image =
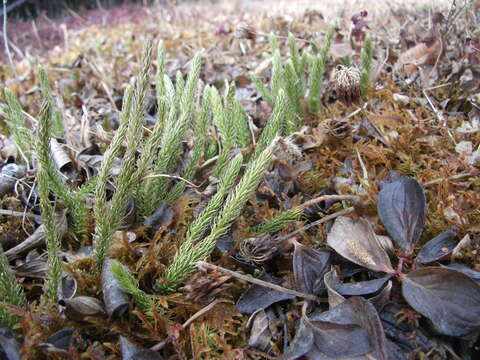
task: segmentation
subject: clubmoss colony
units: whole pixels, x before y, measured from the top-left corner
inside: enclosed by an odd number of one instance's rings
[[[219,179],[216,191],[198,216],[188,225],[183,241],[178,241],[176,254],[154,281],[154,295],[141,290],[138,282],[128,268],[117,263],[110,267],[123,291],[131,295],[139,310],[150,317],[160,310],[157,294],[167,294],[175,291],[195,270],[197,262],[205,259],[212,253],[219,238],[227,234],[232,224],[239,218],[246,203],[256,191],[264,172],[271,162],[279,137],[288,138],[297,131],[306,115],[323,111],[320,103],[327,54],[332,41],[333,30],[330,26],[323,47],[314,47],[314,53],[299,52],[296,40],[291,34],[288,38],[289,55],[283,62],[278,41],[274,34],[270,35],[270,48],[273,61],[271,78],[268,85],[251,73],[259,94],[274,109],[257,140],[253,141],[246,113],[237,99],[235,84],[226,84],[223,96],[213,85],[200,86],[199,77],[202,64],[202,54],[198,54],[192,59],[186,80],[179,71],[174,84],[165,72],[165,50],[161,41],[157,47],[156,74],[155,78],[157,118],[154,126],[147,134],[144,130],[145,99],[148,94],[153,42],[146,42],[137,75],[126,89],[118,128],[103,156],[102,165],[97,175],[75,189],[67,184],[52,159],[50,144],[51,138],[64,133],[60,112],[55,105],[55,97],[42,68],[38,71],[42,95],[45,100],[38,115],[38,130],[33,134],[26,129],[20,104],[7,88],[4,92],[7,125],[25,162],[37,164],[37,177],[42,220],[46,230],[46,241],[48,257],[47,272],[42,301],[53,304],[59,300],[58,289],[62,274],[62,262],[59,256],[61,240],[55,215],[63,208],[67,209],[69,229],[82,244],[93,243],[93,249],[90,273],[102,269],[105,260],[109,258],[114,236],[125,214],[129,200],[134,198],[141,219],[147,219],[162,204],[175,204],[194,177],[201,160],[210,157],[213,163],[212,175]],[[24,309],[26,302],[21,286],[17,284],[4,253],[0,257],[0,300],[5,303]],[[250,231],[256,234],[272,233],[301,218],[304,209],[298,205]],[[363,94],[367,92],[371,74],[372,51],[371,42],[367,40],[361,57],[360,84]],[[196,140],[180,174],[181,180],[173,183],[171,176],[183,151],[182,143],[189,135]],[[18,318],[2,308],[0,319],[3,325],[12,327]],[[120,155],[123,160],[117,177],[111,175],[114,159]],[[216,154],[211,153],[212,139],[218,139],[218,150]],[[113,195],[107,200],[107,187],[110,182],[114,185]],[[89,230],[89,225],[95,223],[92,235]]]

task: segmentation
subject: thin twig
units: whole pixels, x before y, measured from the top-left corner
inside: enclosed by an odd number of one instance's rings
[[[0,215],[10,216],[21,217],[28,217],[33,218],[36,220],[41,220],[41,216],[40,216],[33,214],[21,212],[5,209],[0,209]]]
[[[247,282],[272,289],[276,291],[284,293],[314,301],[319,301],[319,298],[311,294],[306,294],[271,283],[253,277],[249,275],[245,275],[231,270],[202,261],[197,262],[197,267],[207,268],[220,271],[228,275]]]
[[[318,197],[305,202],[304,203],[300,205],[301,209],[303,210],[308,207],[312,206],[324,201],[351,200],[355,202],[359,202],[360,198],[359,196],[351,195],[325,195]]]
[[[308,224],[284,236],[275,239],[276,241],[281,242],[281,241],[286,240],[297,234],[301,232],[303,232],[313,227],[337,218],[337,217],[346,215],[354,211],[354,207],[350,207],[345,209],[326,216],[318,220]]]
[[[191,323],[204,314],[209,311],[216,305],[220,302],[216,299],[198,311],[194,314],[186,321],[184,323],[182,326],[183,329],[187,328]],[[150,350],[157,351],[161,350],[162,348],[171,342],[171,338],[168,338],[164,340],[151,347]]]
[[[185,182],[192,187],[197,188],[200,186],[198,185],[196,185],[188,180],[179,176],[172,175],[166,174],[152,174],[145,176],[144,179],[155,178],[163,178],[161,177],[168,178],[177,179]]]
[[[470,173],[461,173],[463,174],[459,174],[444,178],[441,178],[433,180],[423,183],[423,186],[426,186],[440,183],[446,181],[453,180],[457,180],[474,176],[474,174]]]
[[[437,109],[430,98],[427,93],[427,89],[423,89],[423,93],[427,100],[430,106],[434,112],[438,119],[443,125],[446,129],[454,144],[456,144],[455,138],[454,137],[451,131],[448,126],[448,123],[446,119],[443,115],[442,112]]]
[[[220,300],[216,299],[203,308],[198,311],[189,318],[182,326],[184,329],[188,327],[191,323],[204,314],[212,309],[215,305],[219,303],[219,301]]]
[[[207,167],[209,165],[217,160],[219,156],[217,155],[205,161],[200,167],[201,168]]]

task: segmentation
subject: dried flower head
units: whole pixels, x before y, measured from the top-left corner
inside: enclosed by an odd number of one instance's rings
[[[358,68],[354,67],[347,67],[340,64],[335,71],[332,77],[333,88],[337,93],[337,98],[343,100],[348,104],[352,103],[359,98],[361,94],[360,87],[360,72]]]
[[[213,270],[204,268],[199,268],[199,271],[192,276],[188,281],[186,285],[179,289],[186,294],[186,299],[195,303],[199,303],[206,304],[211,302],[230,286],[227,282],[231,277],[217,270]]]
[[[292,138],[288,137],[283,137],[279,139],[279,149],[281,149],[291,158],[295,159],[299,159],[303,157],[302,151],[301,150],[299,146],[294,142]]]
[[[250,25],[246,23],[242,22],[238,24],[237,24],[235,32],[235,37],[239,39],[246,39],[250,40],[255,41],[256,39],[257,34],[254,28]]]
[[[272,236],[268,235],[258,238],[253,237],[242,240],[239,247],[237,256],[239,260],[244,261],[248,263],[261,264],[265,263],[271,260],[278,250],[277,245],[275,241]]]
[[[321,124],[321,126],[325,131],[328,134],[338,139],[344,139],[352,133],[353,129],[352,123],[345,119],[325,119]]]

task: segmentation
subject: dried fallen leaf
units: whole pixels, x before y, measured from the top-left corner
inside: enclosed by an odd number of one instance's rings
[[[434,65],[437,59],[440,55],[443,49],[442,39],[438,39],[430,46],[424,43],[420,43],[401,54],[396,63],[397,69],[405,74],[405,75],[410,76],[417,71],[419,65]]]
[[[347,217],[338,217],[335,222],[327,238],[328,245],[345,258],[357,264],[372,270],[390,273],[394,273],[389,257],[378,241],[370,223],[366,220],[362,219],[355,220]]]
[[[330,252],[323,250],[316,250],[303,245],[294,240],[293,268],[295,283],[300,291],[311,294],[319,294],[321,287],[321,282],[329,264]]]
[[[125,314],[128,309],[129,299],[126,293],[121,290],[121,286],[119,281],[115,277],[111,269],[111,264],[116,263],[121,266],[125,266],[113,259],[106,259],[103,266],[101,280],[103,297],[107,314],[112,318],[118,318]]]
[[[334,267],[332,267],[331,270],[324,275],[324,283],[326,287],[328,295],[328,301],[330,308],[332,308],[340,304],[345,301],[345,298],[334,289],[340,285],[340,280],[338,275]]]
[[[20,354],[20,350],[13,333],[9,329],[5,328],[0,328],[0,354],[4,359],[9,360],[21,360]]]

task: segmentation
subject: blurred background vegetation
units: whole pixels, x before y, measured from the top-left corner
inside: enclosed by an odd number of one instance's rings
[[[45,13],[48,17],[57,17],[69,10],[79,11],[83,10],[100,9],[108,9],[109,7],[121,5],[127,3],[136,3],[144,5],[161,4],[172,3],[177,2],[170,0],[6,0],[6,10],[9,17],[25,19],[24,20],[33,18]],[[0,14],[3,16],[4,11],[3,6],[0,10]]]

